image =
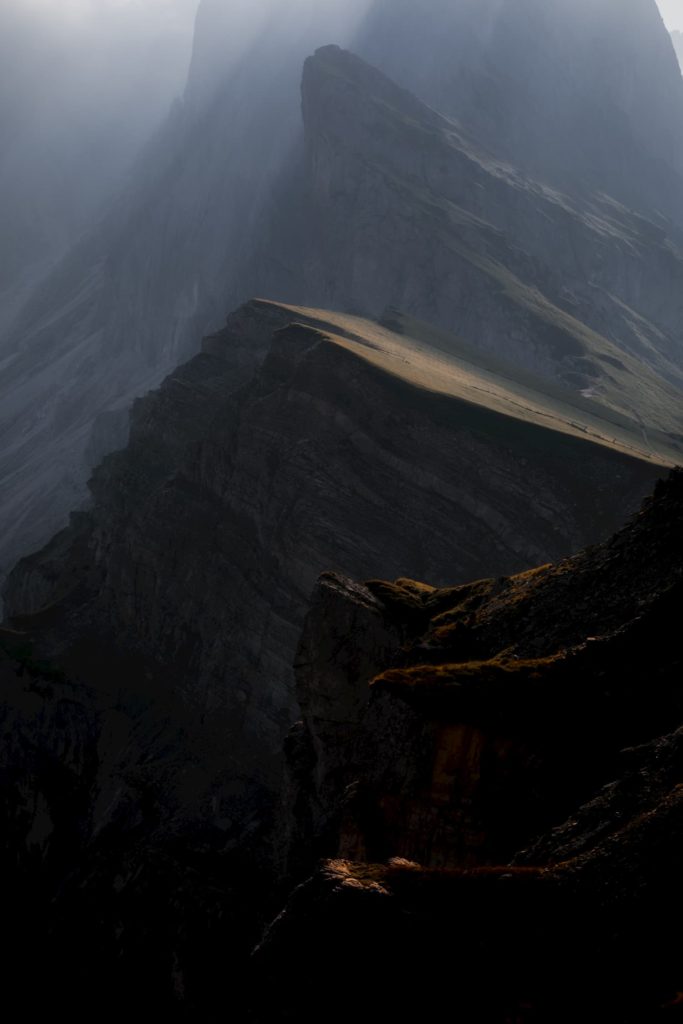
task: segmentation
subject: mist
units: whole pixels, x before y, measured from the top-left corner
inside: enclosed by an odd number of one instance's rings
[[[0,129],[4,143],[0,157],[0,330],[14,318],[32,289],[99,216],[107,200],[122,186],[128,168],[165,118],[175,99],[184,95],[186,108],[198,114],[215,94],[217,88],[253,47],[263,46],[279,59],[296,52],[297,60],[327,42],[349,43],[369,4],[369,0],[321,4],[306,0],[286,4],[278,0],[234,0],[99,0],[4,0],[0,13]],[[290,105],[294,110],[298,101],[293,83]]]
[[[364,16],[371,6],[371,0],[329,0],[325,4],[312,0],[292,0],[288,3],[278,0],[202,0],[197,19],[193,58],[189,78],[187,98],[191,104],[202,104],[211,96],[237,63],[255,47],[254,59],[275,47],[279,60],[298,58],[327,43],[349,44]],[[269,71],[267,66],[261,69],[266,76]]]
[[[221,329],[228,312],[254,296],[376,315],[398,299],[421,308],[422,294],[401,298],[402,283],[381,288],[382,268],[343,278],[336,269],[325,274],[316,230],[337,202],[316,167],[302,117],[302,67],[317,48],[331,43],[346,47],[438,112],[456,120],[490,151],[557,186],[608,189],[630,205],[653,202],[678,219],[675,169],[683,137],[675,128],[683,108],[683,89],[673,51],[653,1],[569,0],[431,0],[427,14],[410,0],[102,0],[9,0],[0,13],[0,125],[5,143],[0,158],[0,426],[4,434],[6,529],[0,541],[0,578],[21,553],[43,544],[86,495],[87,477],[104,455],[126,444],[129,405],[197,351],[202,338]],[[529,45],[529,25],[544,27],[544,46]],[[319,120],[324,134],[329,118],[344,122],[343,112],[325,109]],[[409,265],[396,279],[409,286],[415,275]],[[311,196],[332,198],[314,211]],[[355,114],[346,129],[363,127]],[[627,153],[615,168],[613,153]],[[346,230],[346,217],[330,233]]]
[[[683,470],[683,423],[683,78],[672,44],[680,0],[430,0],[0,0],[0,888],[6,944],[4,998],[31,1022],[63,1010],[73,1024],[132,1021],[353,1024],[369,1013],[398,1024],[451,1014],[472,1024],[660,1021],[682,1001],[683,957],[665,925],[680,886],[682,715],[680,692]]]
[[[165,117],[175,97],[184,90],[197,0],[69,0],[57,3],[52,0],[4,0],[0,9],[0,128],[3,140],[0,159],[0,327],[10,319],[30,289],[77,239],[97,215],[142,147]]]

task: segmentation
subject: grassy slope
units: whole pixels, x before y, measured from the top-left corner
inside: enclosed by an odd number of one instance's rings
[[[362,95],[363,108],[373,109],[384,134],[388,154],[364,151],[355,155],[384,179],[388,189],[399,197],[398,209],[409,210],[440,245],[485,278],[491,295],[512,312],[528,321],[532,336],[564,365],[558,389],[497,363],[492,368],[527,405],[527,387],[552,399],[552,415],[591,435],[667,463],[680,463],[683,449],[683,406],[680,389],[668,381],[680,380],[680,368],[664,354],[671,343],[656,325],[609,293],[602,295],[639,339],[639,353],[623,344],[617,344],[556,303],[518,272],[516,252],[507,251],[503,234],[468,208],[468,199],[454,201],[418,175],[392,162],[392,140],[399,139],[405,150],[424,154],[423,165],[451,166],[451,177],[489,191],[494,201],[525,204],[529,212],[550,221],[615,253],[628,253],[643,260],[663,260],[676,253],[661,228],[607,196],[597,193],[576,199],[519,175],[513,168],[484,152],[453,122],[425,106],[350,55],[329,48],[316,54],[315,60],[324,67],[326,76],[343,80],[346,95]],[[479,368],[483,366],[477,338],[470,338],[470,349],[458,339],[398,316],[396,320],[398,332],[447,351]],[[588,383],[574,385],[573,376]]]
[[[375,367],[418,388],[554,431],[575,436],[655,464],[672,466],[683,461],[683,438],[675,439],[676,427],[683,432],[683,412],[677,410],[673,401],[662,408],[662,421],[670,427],[670,435],[661,429],[644,430],[637,420],[615,410],[507,366],[487,354],[477,353],[454,337],[414,320],[393,313],[387,321],[395,329],[358,317],[326,311],[283,305],[284,309],[291,311],[293,319],[317,328],[334,344],[344,348]]]

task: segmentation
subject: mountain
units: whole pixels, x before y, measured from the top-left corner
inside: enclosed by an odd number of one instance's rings
[[[302,87],[306,148],[306,212],[297,231],[288,231],[279,212],[290,208],[284,201],[276,205],[275,224],[266,236],[264,292],[270,295],[311,293],[327,307],[359,310],[378,316],[388,304],[460,334],[473,346],[493,352],[575,390],[591,390],[607,405],[633,410],[633,384],[653,369],[658,377],[676,385],[662,404],[678,404],[683,358],[678,334],[679,310],[673,281],[682,273],[681,252],[648,221],[602,196],[580,202],[532,181],[484,152],[459,133],[456,126],[351,54],[330,46],[306,62]],[[623,366],[634,381],[609,382],[612,370]]]
[[[378,0],[371,8],[365,30],[353,48],[432,106],[452,116],[500,158],[513,162],[520,170],[567,191],[603,191],[631,206],[681,221],[680,178],[683,168],[683,89],[670,38],[659,15],[656,0],[524,0],[461,0],[456,4],[435,0],[427,11],[404,0]]]
[[[259,921],[275,908],[271,828],[282,774],[282,743],[298,712],[292,666],[312,587],[327,567],[363,576],[403,572],[448,584],[482,572],[498,576],[564,555],[607,534],[664,471],[642,448],[639,432],[619,431],[592,411],[533,390],[530,380],[474,360],[471,351],[436,345],[433,329],[402,321],[401,332],[358,318],[254,300],[236,312],[223,332],[207,339],[204,350],[133,408],[129,446],[105,459],[91,480],[92,504],[41,552],[19,564],[6,587],[4,722],[12,737],[2,779],[7,864],[22,864],[21,892],[33,891],[49,951],[53,934],[72,951],[93,985],[112,986],[111,963],[121,963],[118,987],[122,994],[139,985],[159,1006],[176,1000],[170,956],[196,999],[213,960],[202,955],[205,919],[218,930],[217,950],[258,938]],[[159,951],[143,985],[136,973],[142,943]],[[184,873],[206,879],[171,897]],[[238,872],[242,894],[235,904],[232,874]],[[81,940],[95,929],[97,939],[88,951]],[[196,903],[207,908],[196,921],[189,908]],[[93,923],[89,907],[101,907],[100,924]]]
[[[405,66],[394,56],[419,39],[409,7],[380,4],[362,22],[363,3],[351,7],[344,23],[325,10],[300,22],[269,17],[262,33],[239,52],[226,44],[237,23],[224,4],[202,4],[187,96],[137,170],[134,181],[100,226],[78,246],[34,296],[5,342],[0,409],[3,540],[0,561],[6,572],[18,555],[44,543],[86,496],[85,479],[102,455],[126,443],[127,406],[194,351],[201,335],[220,326],[224,311],[257,294],[302,305],[342,309],[377,319],[388,304],[547,378],[551,384],[590,394],[620,417],[641,418],[644,434],[680,444],[680,257],[676,230],[652,205],[648,188],[626,205],[614,161],[607,166],[594,146],[577,146],[566,193],[510,165],[512,153],[478,115],[465,116],[437,83],[407,82],[462,123],[456,124],[342,51],[325,49],[306,64],[303,87],[305,140],[300,140],[299,83],[301,64],[314,45],[341,33],[406,80]],[[675,196],[676,152],[665,152],[664,134],[644,107],[670,89],[668,104],[675,108],[679,75],[671,86],[670,43],[649,20],[652,4],[631,0],[632,12],[610,47],[619,49],[596,80],[595,17],[579,19],[574,49],[593,76],[585,78],[609,109],[622,84],[620,69],[642,37],[652,40],[646,67],[658,69],[643,89],[634,90],[627,114],[638,144],[657,169],[657,194]],[[443,40],[429,64],[437,82],[450,74],[447,41],[458,38],[466,16],[481,45],[462,34],[463,46],[480,71],[495,40],[510,39],[513,11],[518,67],[523,46],[536,53],[534,30],[551,16],[514,5],[456,5],[459,21],[447,32],[443,5],[434,0],[434,17],[423,17],[423,32],[441,26]],[[551,151],[548,110],[542,118],[506,78],[497,80],[495,96],[515,98],[517,114],[546,140],[539,150]],[[562,97],[574,94],[576,71],[565,54],[550,48],[553,76]],[[596,130],[593,141],[607,138],[623,172],[632,167],[631,148]],[[555,46],[567,10],[559,2],[552,5]],[[530,79],[539,104],[548,92],[540,71]],[[617,190],[605,195],[603,175],[608,173]],[[577,163],[584,160],[596,171],[591,178]],[[539,162],[529,162],[528,171],[546,173]],[[515,122],[515,138],[526,136]]]
[[[284,17],[281,9],[246,50],[218,43],[242,22],[239,6],[203,2],[199,13],[196,45],[184,103],[177,105],[138,165],[134,176],[97,226],[83,238],[39,288],[3,340],[0,427],[3,440],[0,469],[3,486],[2,521],[7,525],[0,553],[0,574],[10,568],[17,555],[45,542],[84,497],[87,475],[105,453],[125,444],[128,408],[132,399],[157,385],[173,367],[197,350],[202,335],[221,326],[227,310],[250,295],[238,282],[258,212],[267,200],[281,165],[300,130],[299,83],[302,59],[337,26],[338,14],[322,11],[301,32],[301,22]],[[223,64],[216,70],[215,59],[225,49]],[[249,146],[236,147],[235,139],[249,139]]]
[[[533,389],[533,381],[505,368],[475,362],[477,355],[416,322],[401,324],[401,333],[359,318],[256,301],[237,310],[223,332],[208,339],[203,353],[170,375],[160,389],[134,405],[128,448],[105,459],[91,480],[92,507],[75,515],[69,528],[15,569],[3,594],[9,616],[58,615],[41,641],[45,655],[69,658],[72,644],[103,651],[108,675],[117,658],[140,652],[145,672],[180,687],[202,720],[209,711],[212,730],[220,713],[241,771],[278,749],[293,710],[290,667],[306,601],[318,574],[331,564],[367,574],[388,566],[450,580],[483,571],[500,573],[561,555],[610,531],[675,456],[664,449],[654,458],[636,424],[615,424],[584,400],[574,404]],[[228,624],[218,630],[217,613]]]
[[[679,535],[683,519],[683,475],[679,469],[615,538],[566,561],[505,579],[491,579],[444,590],[406,580],[360,584],[328,573],[318,584],[298,655],[297,691],[304,719],[289,740],[286,836],[296,877],[321,856],[329,858],[290,898],[257,950],[250,992],[256,1021],[297,1020],[345,1020],[357,1005],[399,1021],[439,1013],[445,1004],[467,1021],[572,1021],[579,1016],[633,1022],[676,1019],[681,987],[680,942],[661,924],[680,890],[678,866],[681,849],[681,652],[675,635],[683,580]]]
[[[680,948],[662,923],[677,899],[679,869],[681,520],[683,512],[680,302],[678,86],[670,45],[651,0],[591,3],[537,0],[351,4],[346,11],[264,3],[247,23],[249,5],[203,0],[186,94],[140,162],[128,188],[34,296],[1,349],[0,426],[4,566],[70,516],[62,531],[10,571],[3,592],[7,618],[0,630],[0,889],[9,948],[2,985],[32,1020],[63,1006],[71,1019],[205,1021],[350,1020],[361,1012],[399,1021],[444,1015],[475,1022],[667,1019],[681,1004]],[[362,56],[318,42],[331,31],[347,33]]]
[[[106,460],[94,481],[96,509],[14,573],[9,603],[46,602],[0,631],[3,732],[9,737],[0,766],[1,870],[6,925],[13,937],[8,986],[18,979],[32,1010],[68,997],[73,1019],[114,1018],[133,1000],[145,1013],[159,1007],[172,1019],[212,1019],[227,1000],[239,1020],[320,1019],[344,952],[349,976],[326,1016],[340,1020],[365,992],[365,1005],[400,1018],[450,1000],[473,1020],[504,1020],[512,1007],[525,1020],[571,1020],[579,1005],[622,1010],[624,1021],[675,998],[681,960],[650,926],[677,891],[680,659],[673,628],[680,603],[681,473],[676,471],[621,533],[577,556],[507,577],[498,568],[555,550],[613,520],[659,469],[576,435],[576,426],[560,417],[552,429],[537,423],[543,400],[521,412],[517,387],[504,393],[502,378],[428,345],[356,319],[254,302],[153,396],[136,405],[129,450]],[[305,591],[321,563],[372,570],[383,558],[388,566],[432,566],[440,587],[410,581],[354,583],[337,572],[322,575],[309,606]],[[235,351],[245,369],[257,346],[269,352],[251,384],[236,384]],[[297,711],[303,719],[287,737],[285,782],[276,743]],[[458,584],[474,564],[497,566],[494,578]],[[308,606],[293,682],[287,669]],[[587,498],[584,508],[573,507],[580,474]],[[402,982],[377,984],[394,965]],[[536,501],[529,505],[528,474],[533,474]],[[559,1012],[555,999],[573,982]],[[37,972],[46,986],[25,986]],[[510,946],[509,921],[521,940]]]

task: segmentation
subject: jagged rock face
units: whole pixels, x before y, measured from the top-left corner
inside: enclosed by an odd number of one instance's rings
[[[343,957],[347,982],[335,1003],[332,1020],[346,1020],[362,996],[366,1005],[402,1021],[423,1013],[437,1014],[446,1002],[471,1022],[568,1022],[582,1015],[629,1024],[680,1019],[681,947],[679,936],[661,925],[680,898],[681,812],[681,747],[679,731],[639,749],[624,752],[620,777],[509,866],[461,871],[429,871],[414,863],[396,860],[387,865],[331,861],[294,892],[255,953],[254,1021],[314,1020],[320,1001],[334,984],[336,965]],[[285,985],[304,961],[311,984]]]
[[[333,991],[336,998],[326,1018],[339,1023],[352,1017],[360,1003],[381,1018],[383,1013],[400,1022],[439,1015],[446,1006],[472,1024],[505,1024],[509,1021],[568,1024],[582,1015],[632,1024],[680,1019],[680,939],[661,926],[681,894],[678,862],[681,847],[680,800],[659,811],[656,829],[640,833],[640,844],[613,847],[592,872],[572,863],[554,870],[501,868],[458,873],[430,872],[400,860],[388,866],[336,861],[327,864],[295,892],[257,950],[254,960],[250,1020],[261,1022],[319,1020],[319,1008]],[[344,985],[338,984],[340,962],[344,964]]]
[[[620,749],[647,741],[679,723],[683,712],[677,682],[682,664],[674,627],[683,579],[680,561],[681,479],[680,470],[633,522],[609,543],[566,562],[506,580],[490,580],[443,592],[405,581],[361,588],[332,579],[322,581],[303,637],[298,672],[299,701],[304,717],[291,750],[310,750],[308,770],[300,773],[300,755],[293,766],[295,822],[288,830],[306,843],[323,838],[325,853],[373,863],[400,856],[439,869],[505,861],[618,771]],[[350,652],[340,641],[335,623],[355,622],[357,617],[380,625],[361,632],[371,647]],[[345,722],[338,739],[333,721]],[[579,763],[571,752],[582,750]]]
[[[6,599],[17,616],[11,644],[33,649],[8,666],[3,685],[29,694],[30,707],[8,716],[19,746],[4,788],[10,860],[18,854],[25,887],[37,885],[46,919],[46,956],[61,949],[50,968],[67,985],[89,975],[84,992],[110,991],[116,1009],[141,985],[146,1006],[203,1015],[217,1005],[224,956],[234,957],[236,1001],[242,998],[244,945],[256,938],[262,916],[275,910],[274,867],[301,878],[339,836],[345,852],[372,857],[392,849],[423,855],[428,841],[433,864],[490,860],[513,844],[496,815],[529,806],[512,836],[529,835],[534,821],[547,821],[553,769],[581,720],[565,716],[539,754],[535,725],[547,710],[525,660],[512,684],[493,666],[481,703],[460,714],[449,683],[442,698],[425,684],[423,704],[405,696],[403,675],[424,662],[423,637],[436,670],[449,674],[462,618],[477,612],[482,641],[500,595],[529,599],[529,630],[545,619],[532,600],[552,571],[503,582],[499,572],[568,548],[616,520],[661,470],[607,448],[409,382],[374,363],[371,331],[360,354],[361,321],[256,301],[237,312],[224,332],[208,339],[203,353],[174,373],[158,392],[135,404],[129,448],[106,459],[92,480],[94,507],[13,575]],[[322,565],[374,573],[381,564],[417,570],[444,582],[490,565],[496,581],[446,593],[415,584],[358,586],[325,578],[299,655],[297,693],[290,667],[311,587]],[[664,550],[681,525],[673,520],[634,575],[618,542],[599,551],[622,588],[648,613],[651,581],[673,571]],[[291,810],[276,812],[273,798],[283,770],[277,747],[293,716],[297,696],[306,718],[289,742]],[[74,753],[72,777],[56,796],[48,787],[66,742]],[[537,781],[539,758],[544,754],[546,785],[520,795],[499,777]],[[588,791],[588,780],[572,778],[552,807]],[[391,664],[399,675],[385,677],[367,709],[367,681]],[[602,655],[599,649],[577,665],[587,687]],[[599,701],[595,727],[604,736],[613,704]],[[515,618],[508,642],[531,643]],[[63,860],[51,855],[58,825],[65,844]],[[586,585],[600,595],[596,574],[585,570]],[[658,709],[671,697],[662,676]],[[475,768],[466,791],[461,771]],[[54,662],[46,688],[44,659]],[[501,708],[492,732],[490,706]],[[453,809],[463,829],[455,836]]]
[[[327,47],[306,63],[303,82],[303,108],[315,229],[301,287],[315,290],[315,303],[336,308],[357,308],[374,316],[390,305],[455,332],[476,347],[487,349],[580,391],[593,389],[603,398],[605,376],[631,352],[638,359],[637,376],[645,363],[680,386],[682,365],[678,287],[683,261],[664,234],[656,241],[657,229],[605,198],[579,201],[542,187],[483,154],[459,135],[453,125],[351,54]],[[573,240],[570,247],[559,242],[558,233]],[[277,280],[267,288],[279,296]]]
[[[603,446],[400,380],[358,353],[363,322],[255,301],[236,312],[223,332],[207,339],[203,353],[174,373],[158,392],[135,404],[128,448],[107,458],[93,478],[93,509],[74,516],[70,527],[15,572],[6,596],[20,633],[0,637],[23,652],[10,654],[1,667],[6,727],[14,736],[0,781],[8,885],[18,872],[21,892],[34,892],[45,943],[36,953],[52,982],[49,992],[79,991],[76,1018],[93,993],[107,991],[116,1009],[139,988],[145,1006],[199,1014],[216,1005],[228,958],[241,976],[248,943],[256,941],[262,916],[275,912],[273,870],[303,874],[311,856],[301,845],[318,834],[322,853],[338,819],[327,810],[347,782],[349,756],[345,752],[365,703],[365,682],[411,633],[388,617],[379,598],[363,588],[343,587],[318,608],[321,634],[334,624],[335,634],[311,656],[310,675],[334,655],[338,671],[315,689],[299,682],[299,699],[318,730],[288,744],[299,765],[289,790],[298,810],[285,816],[273,807],[282,772],[280,744],[297,711],[292,663],[312,585],[327,564],[362,575],[387,566],[439,578],[465,578],[482,565],[495,573],[565,551],[613,523],[661,470]],[[346,641],[349,631],[367,640],[368,657]],[[303,777],[316,762],[321,767],[313,785]],[[275,834],[263,834],[274,816],[279,826]]]
[[[285,746],[288,769],[283,793],[278,831],[281,850],[278,868],[284,877],[303,877],[319,849],[325,856],[339,828],[337,803],[350,781],[349,764],[353,757],[359,725],[367,704],[367,680],[381,670],[401,642],[403,632],[383,614],[382,606],[367,589],[340,577],[326,575],[317,586],[296,660],[296,697],[303,719],[290,733]]]
[[[332,1011],[332,1020],[347,1020],[362,993],[367,1007],[402,1021],[438,1013],[446,1002],[467,1021],[571,1021],[581,1016],[629,1022],[679,1019],[681,980],[681,941],[661,924],[681,895],[679,865],[683,839],[681,796],[681,657],[676,628],[683,585],[680,538],[683,509],[683,475],[679,469],[614,540],[562,564],[509,580],[485,581],[446,592],[409,582],[358,584],[323,579],[304,638],[299,676],[305,712],[297,743],[310,733],[309,787],[333,803],[315,807],[319,821],[334,822],[323,842],[354,858],[328,861],[294,892],[256,951],[253,1020],[313,1020],[344,959],[347,980]],[[331,680],[343,711],[353,686],[353,720],[337,748],[335,734],[315,714],[317,693],[326,698]],[[318,654],[315,630],[327,622],[334,635],[334,601],[339,605],[338,623],[382,623],[359,634],[368,646],[354,652],[341,641],[338,663],[323,631]],[[366,691],[367,709],[361,710],[363,682],[354,671],[387,659],[386,638],[393,629],[397,639],[390,665]],[[312,984],[283,985],[304,961]],[[345,780],[337,777],[343,749],[348,757]]]
[[[433,1],[419,7],[400,0],[377,0],[353,48],[437,109],[455,117],[486,146],[521,169],[566,188],[581,187],[605,191],[632,206],[644,204],[681,222],[680,176],[683,171],[682,125],[683,121],[683,90],[672,45],[654,0],[488,0]]]

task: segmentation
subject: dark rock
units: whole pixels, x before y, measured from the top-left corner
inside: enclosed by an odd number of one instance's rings
[[[79,992],[77,1018],[97,988],[108,992],[116,1009],[140,989],[140,1006],[161,1006],[166,1014],[203,1014],[219,1004],[224,960],[232,964],[238,993],[248,949],[283,900],[291,877],[304,877],[339,834],[353,855],[390,847],[405,812],[391,791],[398,777],[420,820],[404,846],[417,852],[439,814],[409,790],[432,754],[430,724],[418,765],[411,760],[419,710],[389,695],[393,739],[373,752],[398,755],[392,767],[371,767],[372,733],[365,728],[367,681],[391,663],[401,667],[425,643],[433,616],[461,605],[475,609],[501,582],[444,593],[415,584],[356,586],[329,575],[322,581],[300,653],[298,691],[291,668],[312,587],[325,566],[367,576],[407,570],[445,584],[483,570],[498,577],[540,559],[555,558],[609,530],[663,470],[571,427],[560,407],[538,393],[521,418],[501,411],[517,401],[513,379],[496,378],[495,397],[478,386],[480,371],[429,345],[356,318],[255,301],[240,309],[198,355],[134,408],[129,447],[106,458],[92,480],[93,504],[43,551],[18,566],[5,593],[19,644],[39,677],[49,661],[53,690],[35,693],[27,716],[10,715],[12,765],[2,786],[9,828],[7,885],[36,891],[47,938],[39,959],[62,992],[65,985]],[[287,742],[290,776],[284,805],[278,798],[283,772],[281,745],[297,714],[298,699],[306,720]],[[44,794],[63,754],[67,779],[57,786],[55,807]],[[387,794],[386,816],[376,815],[372,786],[381,778]],[[50,822],[67,821],[62,854],[49,839]],[[453,848],[452,828],[446,845],[434,839],[435,863]],[[357,783],[360,762],[368,765],[369,797]],[[33,834],[39,843],[39,869],[34,866]],[[551,411],[557,430],[541,425]]]
[[[310,717],[303,727],[322,741],[311,776],[334,806],[316,807],[319,822],[333,820],[335,799],[340,823],[336,837],[324,836],[328,853],[347,855],[323,863],[291,896],[254,953],[252,1015],[254,1021],[314,1020],[327,993],[335,991],[330,1020],[347,1020],[360,1004],[400,1022],[439,1014],[447,1004],[461,1019],[473,1022],[561,1022],[587,1018],[636,1024],[679,1019],[682,985],[680,937],[666,923],[681,898],[680,859],[683,848],[681,658],[676,626],[681,608],[683,473],[677,471],[615,539],[561,564],[508,580],[491,580],[445,592],[405,582],[369,586],[399,632],[408,620],[419,639],[396,645],[388,668],[367,688],[367,708],[340,744]],[[315,632],[303,641],[309,655],[300,680],[316,693],[336,669],[315,658]],[[325,785],[325,764],[338,765],[345,750],[353,797]],[[480,661],[464,660],[462,642],[479,629]],[[386,658],[381,642],[357,653],[357,662]],[[316,665],[322,679],[309,678],[308,664]],[[359,615],[368,603],[363,591],[358,592]],[[323,621],[314,608],[311,623]]]

